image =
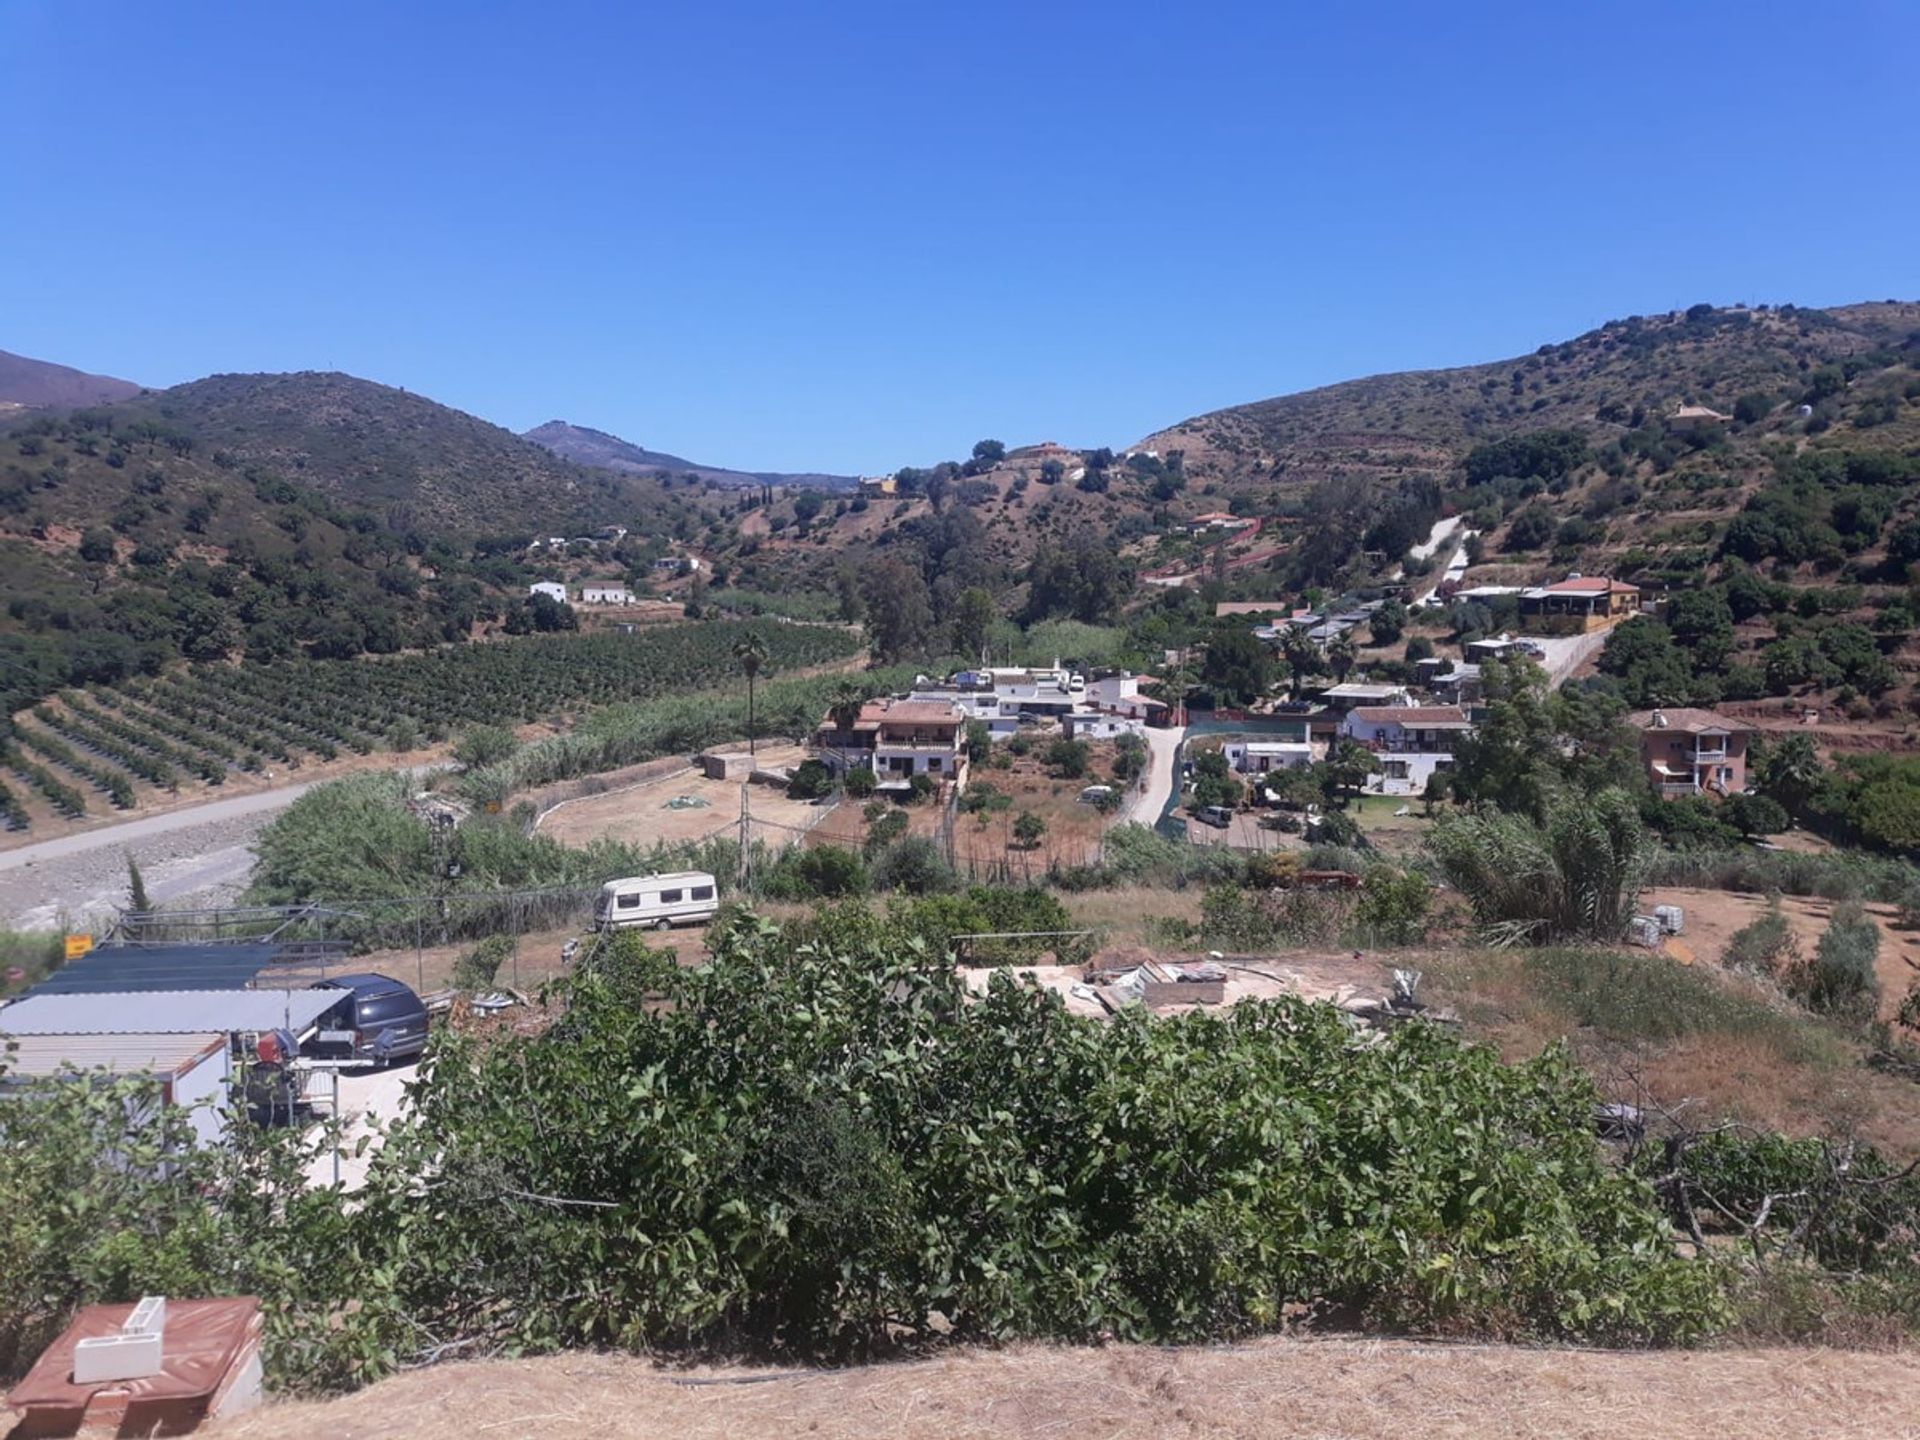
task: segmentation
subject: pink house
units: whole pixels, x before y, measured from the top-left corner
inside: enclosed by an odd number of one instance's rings
[[[1628,719],[1641,733],[1641,752],[1651,782],[1662,796],[1670,798],[1706,793],[1725,795],[1740,793],[1747,785],[1746,760],[1750,728],[1710,710],[1678,707],[1636,712]]]

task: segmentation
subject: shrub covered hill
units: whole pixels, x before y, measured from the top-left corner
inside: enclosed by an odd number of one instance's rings
[[[1184,451],[1186,471],[1196,482],[1218,479],[1237,487],[1304,483],[1332,476],[1450,466],[1478,442],[1526,431],[1574,427],[1599,446],[1628,437],[1690,404],[1732,414],[1744,397],[1784,406],[1814,389],[1822,419],[1831,425],[1848,420],[1864,395],[1859,381],[1870,357],[1913,357],[1920,326],[1920,304],[1888,301],[1828,309],[1694,306],[1684,312],[1615,320],[1570,341],[1544,344],[1529,356],[1454,369],[1385,374],[1214,411],[1161,430],[1140,443],[1145,449]],[[1838,386],[1815,385],[1814,374],[1832,365],[1847,370]]]
[[[1578,567],[1656,580],[1735,558],[1788,570],[1878,566],[1918,496],[1905,484],[1920,460],[1920,304],[1887,301],[1827,309],[1692,306],[1688,311],[1625,319],[1517,359],[1452,370],[1387,374],[1214,412],[1157,432],[1123,452],[981,442],[971,459],[900,471],[898,494],[874,499],[787,495],[744,523],[735,583],[763,589],[827,585],[848,562],[917,555],[929,584],[993,584],[1032,617],[1058,610],[1012,587],[1059,566],[1060,552],[1098,550],[1139,574],[1217,579],[1228,597],[1269,597],[1316,584],[1331,589],[1382,578],[1439,517],[1459,511],[1476,531],[1480,579],[1530,578]],[[1187,536],[1179,522],[1224,509],[1263,523],[1235,540]],[[1746,531],[1787,528],[1809,541],[1777,555]],[[1109,621],[1096,605],[1074,604],[1073,619]],[[1762,518],[1735,524],[1744,509]]]
[[[0,690],[16,704],[63,684],[115,679],[177,658],[348,656],[466,638],[525,609],[528,537],[624,526],[634,544],[693,536],[706,521],[690,491],[667,492],[658,480],[574,465],[508,431],[411,393],[338,374],[219,375],[111,404],[0,416]]]

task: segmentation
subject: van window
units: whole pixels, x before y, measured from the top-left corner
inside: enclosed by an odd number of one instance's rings
[[[680,903],[683,898],[683,890],[676,889],[660,892],[659,902],[663,904]]]
[[[713,899],[714,895],[714,886],[699,886],[692,889],[691,898],[696,901]]]
[[[615,902],[617,908],[624,909],[638,908],[641,902],[641,896],[637,893],[624,893],[617,896]]]
[[[363,1028],[396,1020],[417,1018],[421,1013],[421,1003],[410,993],[403,991],[395,991],[361,1000],[357,1007],[357,1022]]]

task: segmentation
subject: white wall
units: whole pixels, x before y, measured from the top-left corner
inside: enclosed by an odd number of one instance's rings
[[[223,1045],[175,1080],[171,1088],[173,1103],[189,1108],[191,1123],[198,1143],[204,1146],[221,1142],[224,1123],[223,1111],[229,1100],[228,1085],[233,1071],[228,1047]]]

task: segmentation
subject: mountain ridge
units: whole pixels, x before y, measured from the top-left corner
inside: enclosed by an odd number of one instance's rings
[[[1682,402],[1706,402],[1729,412],[1742,392],[1783,389],[1815,367],[1914,342],[1920,334],[1920,303],[1882,300],[1829,308],[1697,305],[1683,311],[1613,320],[1568,341],[1544,344],[1529,355],[1442,369],[1385,372],[1205,412],[1148,434],[1135,448],[1184,451],[1189,474],[1235,484],[1261,480],[1316,481],[1343,470],[1396,471],[1461,455],[1474,443],[1526,430],[1573,426],[1616,430],[1637,410],[1668,414]]]
[[[811,472],[752,472],[700,463],[666,452],[653,451],[605,431],[556,418],[522,433],[521,437],[573,462],[618,472],[659,476],[688,475],[711,483],[736,488],[754,488],[765,485],[826,490],[849,489],[857,484],[858,477]]]
[[[12,409],[62,408],[114,402],[133,398],[142,392],[143,387],[131,381],[82,371],[74,367],[0,350],[0,414]]]

